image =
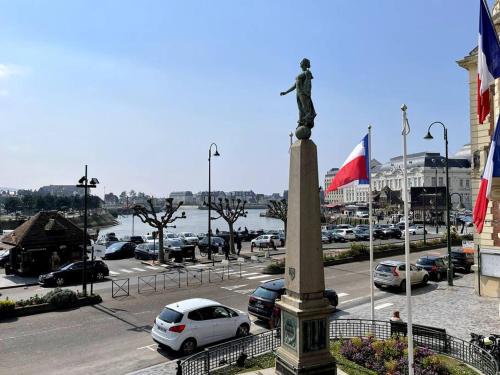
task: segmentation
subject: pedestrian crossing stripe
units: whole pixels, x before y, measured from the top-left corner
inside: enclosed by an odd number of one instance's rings
[[[119,275],[119,273],[118,272],[110,271],[109,270],[109,274],[113,276],[115,275]]]
[[[261,280],[258,282],[263,283],[264,283],[275,280],[276,279],[267,279],[265,280]]]
[[[133,271],[125,269],[120,269],[120,271],[127,273],[133,273]]]
[[[234,292],[241,294],[248,294],[252,293],[255,289],[256,288],[253,288],[249,289],[244,289],[238,290],[234,290]]]
[[[160,268],[153,266],[146,266],[144,267],[152,270],[156,270],[160,269]]]
[[[256,276],[248,277],[246,278],[250,280],[257,279],[266,278],[269,276],[267,275],[260,275]]]
[[[394,304],[392,303],[383,303],[385,304],[378,305],[373,308],[376,310],[377,310],[392,306]]]
[[[245,277],[255,275],[259,275],[259,273],[257,272],[252,272],[254,273],[250,272],[250,273],[245,272],[241,272],[241,275]]]
[[[229,291],[241,288],[246,286],[249,284],[243,284],[241,285],[237,285],[231,286],[221,287],[222,289],[231,290]]]
[[[338,297],[344,297],[349,295],[349,293],[338,293],[338,295],[337,293]]]
[[[132,269],[137,271],[142,272],[147,271],[141,268],[132,268]]]

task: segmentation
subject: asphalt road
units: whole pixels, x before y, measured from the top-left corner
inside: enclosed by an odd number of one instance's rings
[[[115,299],[111,298],[110,281],[96,284],[95,290],[103,296],[104,301],[101,305],[24,317],[0,323],[0,361],[2,368],[18,374],[122,374],[167,361],[175,361],[178,357],[176,353],[160,351],[150,337],[151,324],[164,305],[187,298],[198,297],[210,298],[238,309],[246,311],[248,296],[261,282],[274,278],[261,273],[264,263],[243,265],[241,279],[238,273],[230,275],[236,278],[215,283],[206,283],[141,294],[137,293],[137,275],[161,274],[163,270],[146,269],[139,261],[131,260],[107,261],[111,270],[118,273],[117,278],[126,275],[131,281],[131,296]],[[339,310],[345,310],[369,302],[369,262],[357,262],[325,268],[326,286],[335,289],[339,295]],[[24,298],[29,295],[46,292],[47,288],[33,287],[3,290],[3,295],[15,299]],[[383,299],[393,296],[395,292],[375,290],[379,314],[385,314]],[[444,253],[443,249],[411,254],[412,261],[424,254]],[[266,329],[262,322],[255,322],[250,330],[255,333]],[[402,255],[390,259],[404,259]],[[392,311],[387,308],[387,317]]]

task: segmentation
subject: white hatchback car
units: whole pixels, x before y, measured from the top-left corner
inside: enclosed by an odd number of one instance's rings
[[[153,340],[158,343],[160,347],[168,347],[185,355],[193,353],[197,347],[236,337],[241,337],[249,334],[251,323],[248,314],[242,311],[224,306],[215,301],[201,298],[193,298],[167,305],[156,318],[151,332]]]
[[[251,247],[269,247],[271,244],[271,240],[274,245],[276,247],[281,246],[281,242],[280,238],[276,235],[272,235],[266,234],[267,235],[262,235],[252,240],[251,241]]]
[[[181,232],[179,235],[179,237],[185,240],[188,244],[193,245],[197,245],[199,241],[199,240],[198,236],[194,233],[190,232]]]

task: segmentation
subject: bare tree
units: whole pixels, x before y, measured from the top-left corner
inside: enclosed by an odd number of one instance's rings
[[[276,218],[280,220],[284,223],[284,227],[285,237],[286,239],[287,222],[288,204],[286,199],[283,199],[278,201],[274,200],[270,200],[270,204],[266,205],[268,206],[268,212],[269,216]]]
[[[159,247],[158,258],[160,263],[165,263],[165,255],[163,245],[163,230],[169,226],[167,225],[174,222],[178,219],[186,219],[185,212],[182,212],[180,216],[173,216],[182,205],[183,201],[179,202],[177,205],[173,205],[173,198],[167,198],[165,202],[165,213],[161,216],[156,210],[153,204],[153,199],[149,198],[147,201],[148,207],[141,205],[134,205],[133,208],[134,214],[143,222],[158,230],[158,241]]]
[[[228,224],[230,235],[230,249],[231,253],[235,254],[234,243],[234,224],[238,219],[240,217],[246,217],[247,213],[245,210],[246,201],[241,201],[241,199],[233,199],[224,198],[226,199],[219,198],[218,202],[212,201],[207,204],[205,201],[205,205],[210,204],[211,209],[217,212],[220,215],[211,219],[215,220],[222,217]]]

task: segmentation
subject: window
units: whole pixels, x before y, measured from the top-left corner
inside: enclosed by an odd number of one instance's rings
[[[459,186],[462,187],[463,187],[463,179],[460,179],[459,182]]]
[[[431,179],[431,184],[432,186],[436,186],[436,179],[437,178],[433,177]]]
[[[160,314],[158,318],[163,321],[164,321],[168,323],[178,323],[182,320],[183,316],[183,314],[172,309],[168,308],[164,308],[164,309]]]
[[[418,177],[418,186],[422,186],[422,177]]]
[[[469,180],[465,180],[465,184],[466,188],[469,188]]]
[[[188,315],[188,318],[191,320],[195,321],[199,321],[203,320],[203,317],[200,311],[201,310],[193,310],[195,311],[191,311]]]
[[[212,315],[214,319],[230,318],[230,314],[228,310],[221,306],[216,306],[212,307]]]
[[[439,186],[443,186],[444,185],[443,181],[443,177],[439,177]]]

